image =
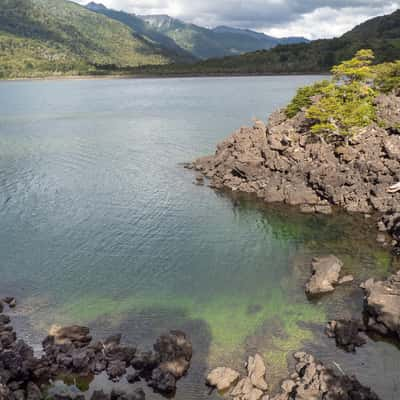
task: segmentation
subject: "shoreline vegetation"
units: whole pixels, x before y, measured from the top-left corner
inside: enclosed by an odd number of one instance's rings
[[[43,77],[30,77],[8,78],[0,79],[0,82],[15,82],[38,81],[52,81],[75,80],[97,80],[120,79],[122,80],[127,79],[157,79],[202,78],[229,78],[252,77],[297,76],[312,76],[316,75],[321,76],[331,76],[331,74],[328,70],[327,72],[315,73],[255,73],[245,74],[247,73],[229,74],[224,73],[218,74],[214,73],[206,74],[167,74],[163,75],[143,74],[114,74],[104,75],[100,74],[90,75],[51,75]]]
[[[240,52],[213,52],[205,54],[201,57],[196,53],[201,37],[188,35],[186,39],[191,43],[182,44],[172,33],[154,31],[154,25],[133,15],[108,9],[96,3],[87,8],[66,0],[31,0],[28,7],[23,0],[5,0],[0,11],[0,79],[29,78],[80,75],[88,76],[123,75],[142,77],[231,75],[286,74],[318,74],[328,72],[333,66],[349,58],[357,51],[363,48],[370,48],[375,52],[377,64],[400,58],[400,10],[366,21],[340,37],[308,42],[288,41],[276,39],[276,43],[255,51],[253,47],[243,47]],[[215,35],[230,36],[228,50],[246,36],[245,31],[228,29],[223,32],[219,29]],[[210,44],[206,41],[201,47],[209,48]]]

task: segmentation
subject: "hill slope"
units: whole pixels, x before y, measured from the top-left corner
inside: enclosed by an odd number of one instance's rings
[[[159,51],[166,51],[177,56],[176,57],[183,62],[194,62],[197,58],[176,44],[174,40],[153,29],[141,18],[133,14],[122,11],[118,11],[105,7],[103,4],[91,2],[85,6],[88,10],[96,12],[118,21],[128,26],[132,31],[146,39],[151,41],[155,47],[159,49]]]
[[[63,73],[83,73],[94,72],[100,68],[131,67],[147,64],[164,64],[172,61],[173,57],[162,51],[149,40],[138,35],[125,25],[66,0],[2,0],[0,11],[0,77],[36,76]]]
[[[316,73],[329,71],[333,65],[337,64],[346,59],[350,59],[357,50],[367,48],[374,50],[377,62],[381,62],[400,59],[400,9],[392,14],[372,19],[361,24],[341,37],[332,39],[318,40],[308,43],[285,45],[280,45],[269,50],[259,51],[222,59],[215,59],[203,61],[190,66],[174,66],[162,68],[156,73],[221,74],[228,74],[235,73],[239,74],[258,73]]]
[[[227,27],[218,27],[214,29],[208,29],[192,24],[186,23],[178,19],[172,18],[166,15],[150,15],[141,17],[151,28],[174,40],[180,47],[188,51],[197,57],[202,59],[222,57],[230,55],[236,55],[251,51],[262,49],[269,49],[279,44],[307,42],[306,38],[286,38],[280,39],[265,35],[266,34],[246,30]]]

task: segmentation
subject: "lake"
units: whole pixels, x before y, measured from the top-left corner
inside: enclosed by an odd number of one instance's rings
[[[182,329],[192,338],[195,353],[190,372],[178,385],[176,400],[217,399],[204,385],[204,376],[211,367],[222,365],[242,368],[247,355],[260,352],[267,360],[268,378],[274,384],[284,377],[291,352],[304,347],[331,366],[339,365],[346,373],[354,374],[386,400],[398,400],[400,391],[400,352],[390,343],[370,341],[354,355],[339,350],[324,334],[324,326],[330,318],[359,316],[362,308],[362,293],[357,284],[370,277],[384,277],[396,266],[389,253],[376,244],[374,223],[361,217],[338,214],[331,217],[303,215],[290,208],[263,205],[253,199],[214,191],[206,186],[196,186],[194,173],[183,168],[182,163],[213,152],[217,143],[243,124],[251,124],[253,118],[266,119],[273,110],[286,104],[298,87],[322,78],[318,76],[268,77],[36,81],[0,82],[0,294],[17,296],[19,304],[12,316],[20,336],[37,348],[52,324],[88,324],[97,338],[123,331],[125,341],[149,348],[158,335],[169,329]],[[339,288],[332,294],[311,303],[304,295],[304,284],[310,274],[310,261],[314,256],[333,253],[343,260],[345,272],[355,274],[356,283]],[[90,391],[103,385],[105,380],[101,378],[78,383]],[[162,399],[159,395],[147,391],[147,399]]]

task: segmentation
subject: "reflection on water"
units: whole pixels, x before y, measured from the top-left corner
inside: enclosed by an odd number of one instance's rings
[[[324,324],[329,318],[360,314],[362,299],[358,284],[369,276],[384,277],[393,266],[390,254],[375,244],[375,229],[371,220],[340,214],[331,217],[303,215],[284,207],[267,207],[243,196],[236,197],[194,185],[193,173],[182,168],[181,163],[213,151],[216,142],[253,117],[265,118],[275,108],[286,103],[297,88],[319,77],[271,77],[224,79],[184,79],[1,83],[0,89],[0,216],[2,223],[0,234],[1,273],[0,292],[18,296],[20,304],[13,315],[19,332],[33,344],[38,344],[51,323],[88,323],[97,337],[122,330],[125,340],[147,347],[166,329],[181,329],[191,334],[196,354],[189,375],[180,383],[176,399],[210,399],[202,379],[209,367],[225,363],[242,369],[245,356],[259,350],[267,359],[269,380],[276,383],[286,368],[288,354],[304,346],[310,347],[326,361],[338,360],[346,372],[354,373],[388,400],[397,392],[398,379],[390,368],[400,361],[399,353],[391,344],[368,345],[354,357],[343,355],[321,334]],[[309,302],[302,288],[309,274],[311,257],[332,252],[345,262],[344,270],[357,278],[353,284],[343,286],[316,302]],[[384,378],[374,376],[377,361],[387,373]],[[90,384],[91,390],[103,383],[100,377]],[[148,399],[160,399],[158,395],[148,393]]]

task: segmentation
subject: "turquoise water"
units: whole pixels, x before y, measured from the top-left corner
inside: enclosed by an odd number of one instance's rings
[[[354,358],[339,352],[321,333],[326,320],[337,315],[358,314],[361,308],[361,294],[356,284],[344,287],[316,303],[308,302],[303,290],[311,258],[318,254],[334,253],[343,259],[346,271],[355,274],[358,283],[369,276],[383,276],[392,268],[389,254],[375,244],[373,223],[362,218],[337,215],[333,217],[303,216],[292,210],[280,207],[266,207],[249,198],[237,197],[195,185],[193,172],[184,170],[181,164],[214,151],[215,144],[241,125],[251,123],[252,118],[266,119],[269,113],[289,100],[298,87],[321,78],[316,76],[290,77],[54,81],[48,82],[4,82],[0,84],[0,291],[17,296],[20,304],[14,316],[21,335],[36,346],[52,324],[78,323],[89,324],[98,336],[123,330],[126,340],[148,347],[163,330],[181,328],[191,335],[195,348],[193,366],[187,378],[180,382],[176,398],[184,400],[210,398],[203,384],[204,373],[212,366],[224,364],[240,367],[246,355],[257,350],[266,357],[271,382],[283,376],[289,352],[305,346],[328,362],[337,361],[348,373],[354,373],[380,393],[385,400],[397,399],[399,381],[393,368],[400,360],[398,353],[388,344],[368,345]],[[377,369],[365,367],[382,361],[386,379],[375,377]],[[91,388],[103,384],[101,379],[91,383]],[[161,398],[149,392],[148,399]]]

